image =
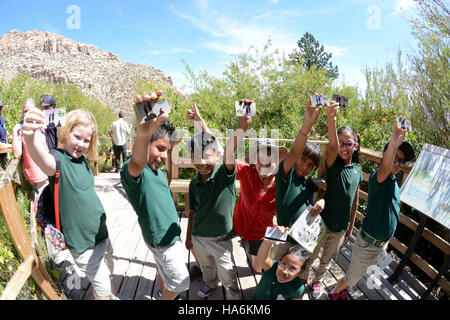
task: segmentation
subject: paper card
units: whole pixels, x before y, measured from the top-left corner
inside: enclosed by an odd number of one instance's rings
[[[330,104],[330,102],[327,96],[321,95],[312,95],[310,98],[312,105],[316,107],[323,106],[329,106]]]
[[[66,115],[66,108],[58,108],[54,109],[49,109],[45,110],[45,117],[44,122],[45,126],[53,126],[58,127],[63,126],[65,125]]]
[[[405,119],[398,117],[397,119],[398,125],[400,129],[407,130],[409,133],[412,129],[410,122]]]
[[[390,264],[393,260],[392,256],[385,250],[383,248],[383,250],[380,254],[377,259],[376,266],[380,268],[380,270],[382,270],[389,266]]]
[[[348,98],[344,96],[335,94],[333,94],[332,99],[334,101],[338,103],[340,107],[348,107]]]
[[[236,116],[239,117],[243,117],[247,116],[254,117],[256,113],[256,104],[254,103],[249,104],[251,103],[238,102],[238,100],[235,104],[236,112]]]
[[[145,101],[135,104],[134,107],[136,118],[140,124],[147,122],[156,118],[163,113],[170,114],[171,110],[171,107],[166,98],[164,94],[160,96],[159,95],[158,100],[154,101]]]
[[[265,236],[265,240],[267,240],[279,242],[286,242],[288,234],[288,232],[283,232],[285,233],[280,232],[277,228],[271,227],[267,227]]]
[[[321,240],[324,235],[326,231],[326,227],[320,215],[313,217],[309,213],[312,208],[311,204],[305,210],[299,217],[295,222],[290,229],[290,236],[296,241],[303,247],[307,250],[312,253],[317,244]]]

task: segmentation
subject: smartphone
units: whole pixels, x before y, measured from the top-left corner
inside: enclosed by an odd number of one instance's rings
[[[313,106],[317,107],[322,106],[329,106],[330,104],[330,102],[327,96],[321,95],[312,95],[310,98],[310,100]]]
[[[288,234],[288,231],[284,232],[285,233],[280,232],[277,228],[271,227],[267,227],[265,236],[265,240],[275,241],[280,242],[286,242]]]

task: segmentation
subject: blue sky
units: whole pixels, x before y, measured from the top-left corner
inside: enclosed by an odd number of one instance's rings
[[[262,47],[270,37],[274,47],[289,54],[296,46],[297,42],[306,31],[312,33],[328,51],[333,53],[333,64],[338,65],[342,80],[349,84],[358,84],[361,88],[365,88],[362,66],[383,66],[386,62],[395,60],[399,48],[405,53],[411,53],[417,44],[412,36],[410,26],[406,19],[415,13],[413,0],[319,0],[315,1],[291,0],[168,0],[155,1],[131,0],[98,0],[94,1],[58,0],[22,1],[0,0],[0,36],[15,28],[21,31],[37,30],[54,32],[79,42],[92,44],[103,50],[111,51],[125,61],[150,65],[163,70],[166,75],[171,76],[178,87],[185,85],[183,60],[196,72],[205,68],[210,74],[219,76],[227,63],[233,59],[232,55],[244,52],[252,45]],[[80,14],[75,16],[76,12],[68,10],[72,5],[78,6]],[[77,28],[68,27],[67,21]],[[76,23],[78,16],[80,24]]]

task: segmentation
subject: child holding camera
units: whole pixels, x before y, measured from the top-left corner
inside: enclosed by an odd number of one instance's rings
[[[23,135],[30,154],[33,160],[45,174],[49,176],[50,186],[54,185],[58,159],[60,164],[59,193],[59,207],[61,231],[63,233],[66,244],[78,267],[86,274],[94,289],[94,298],[100,300],[115,299],[111,282],[111,275],[113,271],[112,247],[108,235],[105,211],[94,189],[94,178],[86,159],[85,155],[95,155],[97,146],[97,126],[94,117],[88,111],[76,110],[68,113],[66,117],[66,125],[58,130],[58,139],[63,147],[49,152],[43,148],[41,142],[44,137],[41,129],[44,127],[44,112],[35,108],[29,111],[25,116],[23,124]]]
[[[287,227],[291,227],[312,201],[313,189],[313,184],[307,179],[313,170],[319,166],[320,162],[320,150],[317,145],[307,142],[308,137],[311,129],[319,117],[322,107],[316,107],[312,105],[311,101],[307,101],[305,108],[305,119],[290,151],[284,160],[280,162],[278,171],[276,175],[276,187],[275,194],[277,210],[277,224]],[[272,256],[276,261],[285,253],[287,249],[298,242],[288,236],[286,243],[275,245],[272,251]],[[311,211],[314,214],[321,212],[324,206],[324,200],[322,199],[315,203]]]
[[[376,263],[378,257],[387,245],[389,240],[394,234],[399,219],[400,201],[399,187],[395,176],[406,163],[414,159],[414,149],[410,144],[404,141],[406,130],[400,128],[396,119],[393,126],[391,139],[385,146],[380,167],[372,172],[369,179],[368,202],[367,214],[364,219],[359,233],[352,251],[351,262],[344,278],[339,281],[335,288],[330,291],[328,298],[331,300],[346,300],[348,293],[347,288],[353,287],[366,272],[368,267]]]
[[[218,165],[219,155],[219,144],[216,138],[209,132],[201,132],[191,137],[191,157],[195,167],[198,171],[197,177],[192,180],[189,187],[189,216],[186,240],[186,247],[194,249],[197,258],[203,275],[204,285],[198,292],[199,297],[208,297],[217,286],[219,280],[225,289],[226,299],[231,300],[240,300],[240,295],[236,273],[234,269],[232,239],[235,235],[233,229],[233,211],[236,199],[236,191],[235,187],[236,173],[234,154],[251,122],[251,116],[239,117],[239,124],[233,135],[228,141],[225,148],[224,163]]]
[[[178,222],[178,216],[166,178],[160,168],[167,158],[169,152],[172,148],[174,129],[167,119],[168,115],[164,113],[158,117],[142,124],[137,124],[137,132],[132,151],[132,157],[124,163],[120,171],[122,184],[129,200],[138,216],[138,220],[145,242],[154,256],[158,272],[162,296],[161,300],[174,300],[178,294],[189,289],[190,281],[188,271],[183,258],[184,254],[184,249],[180,239],[181,228]],[[162,90],[136,99],[136,103],[145,102],[154,102],[163,94]]]
[[[332,257],[345,240],[351,233],[355,220],[359,197],[359,184],[363,181],[362,174],[362,170],[359,164],[360,160],[359,149],[359,138],[355,131],[349,127],[343,127],[336,131],[336,116],[340,105],[333,100],[331,105],[326,107],[326,112],[328,120],[328,134],[329,142],[325,162],[325,166],[327,170],[325,202],[325,206],[321,214],[321,216],[327,228],[327,231],[315,248],[302,276],[305,283],[307,281],[310,269],[314,261],[318,256],[320,249],[323,249],[319,264],[312,282],[312,289],[310,293],[310,299],[317,300],[320,296],[320,283],[328,267]]]

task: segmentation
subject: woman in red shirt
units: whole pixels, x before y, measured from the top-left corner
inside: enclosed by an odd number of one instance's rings
[[[254,165],[236,160],[236,179],[240,181],[240,195],[237,203],[234,209],[233,222],[233,229],[242,239],[248,241],[249,247],[249,252],[252,257],[252,265],[256,272],[260,273],[263,270],[255,267],[255,260],[260,246],[264,238],[267,227],[274,227],[273,219],[276,214],[275,191],[275,177],[279,162],[287,155],[287,148],[276,146],[273,140],[269,139],[259,139],[256,144],[256,148],[249,149],[250,163],[255,163]]]

